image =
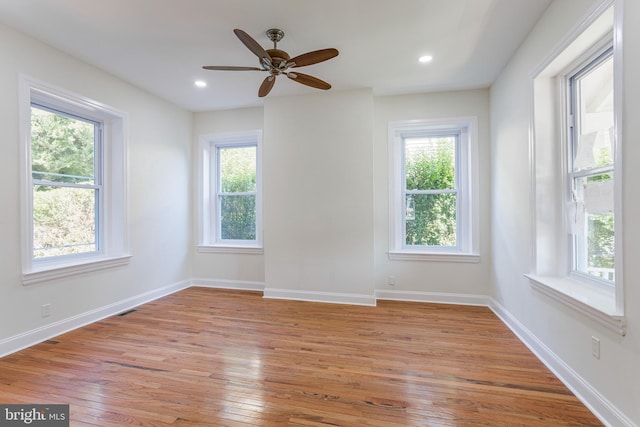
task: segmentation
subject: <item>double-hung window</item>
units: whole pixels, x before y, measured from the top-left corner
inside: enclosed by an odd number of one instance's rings
[[[261,182],[260,178],[261,140],[261,131],[253,131],[239,134],[210,136],[201,138],[201,163],[200,221],[200,238],[199,251],[204,252],[221,252],[258,253],[262,250],[261,227]]]
[[[29,284],[124,264],[129,261],[126,220],[126,175],[125,114],[103,104],[21,75],[21,130],[22,242],[23,284]]]
[[[615,282],[614,182],[614,156],[613,49],[609,47],[580,65],[577,71],[567,78],[568,98],[568,184],[570,188],[570,206],[568,210],[571,239],[571,271],[575,274],[584,275],[609,283]]]
[[[389,147],[391,189],[390,196],[390,259],[424,259],[474,262],[478,260],[477,215],[477,118],[459,118],[400,122],[390,124]]]
[[[531,158],[533,223],[532,272],[528,276],[534,288],[624,335],[626,331],[622,269],[623,224],[620,220],[622,202],[621,180],[622,116],[622,51],[616,34],[622,34],[619,0],[601,0],[538,67],[532,72]]]
[[[73,115],[33,102],[31,106],[31,167],[33,212],[32,219],[33,241],[32,256],[35,261],[51,259],[57,257],[97,253],[101,251],[101,237],[104,228],[100,225],[101,213],[104,203],[102,187],[102,124],[93,120]]]

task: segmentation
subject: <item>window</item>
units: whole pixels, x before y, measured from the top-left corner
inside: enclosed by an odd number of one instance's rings
[[[567,78],[568,96],[568,144],[569,149],[568,184],[571,190],[570,197],[569,219],[571,239],[571,272],[597,278],[606,283],[615,283],[614,180],[614,156],[613,51],[610,46],[604,52],[591,59],[575,73]]]
[[[198,249],[202,252],[219,252],[262,253],[261,228],[261,184],[260,179],[261,131],[239,134],[203,137],[201,141],[201,175],[200,214],[201,242]]]
[[[124,115],[106,106],[23,76],[21,80],[22,150],[24,171],[22,175],[23,203],[22,233],[23,237],[23,283],[28,284],[128,263],[125,226],[125,184]]]
[[[531,187],[533,214],[532,267],[529,276],[533,288],[587,316],[622,335],[626,333],[622,271],[621,173],[621,157],[622,135],[619,125],[622,114],[622,89],[620,75],[623,54],[615,34],[621,34],[621,17],[618,13],[617,0],[601,0],[588,14],[532,73],[532,93],[533,99],[531,143]]]
[[[37,261],[74,254],[96,253],[100,251],[100,237],[103,233],[99,220],[102,207],[104,203],[103,199],[101,166],[102,162],[102,128],[101,123],[78,117],[74,117],[32,102],[31,111],[31,164],[33,213],[32,217],[33,241],[33,259]]]
[[[390,127],[389,148],[391,189],[390,198],[391,259],[415,259],[478,262],[477,169],[477,118],[463,118],[458,119],[427,120],[391,123]]]

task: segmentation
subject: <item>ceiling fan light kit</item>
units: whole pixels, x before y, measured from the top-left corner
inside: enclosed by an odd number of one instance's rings
[[[331,88],[330,84],[315,77],[298,72],[289,71],[288,69],[316,64],[335,57],[339,54],[338,50],[333,48],[323,49],[305,53],[292,58],[287,52],[277,48],[277,44],[284,36],[284,32],[279,29],[270,29],[266,31],[267,36],[273,43],[273,48],[266,50],[243,30],[235,29],[234,33],[247,48],[259,58],[260,67],[231,66],[204,66],[203,68],[209,70],[236,71],[262,71],[270,73],[263,81],[258,92],[258,97],[264,97],[269,93],[275,84],[275,80],[278,75],[285,75],[290,79],[301,84],[326,91]]]

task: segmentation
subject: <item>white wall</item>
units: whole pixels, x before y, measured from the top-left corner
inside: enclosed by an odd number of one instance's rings
[[[382,290],[483,295],[489,295],[490,248],[489,177],[489,90],[483,89],[444,93],[374,97],[370,91],[312,93],[307,96],[268,98],[265,107],[194,114],[194,136],[259,129],[263,128],[264,174],[265,255],[199,254],[194,252],[194,277],[205,283],[242,286],[249,282],[267,282],[267,287],[300,292],[372,295],[374,289]],[[457,263],[388,261],[388,156],[387,143],[389,121],[458,117],[477,116],[479,122],[481,263]],[[396,284],[393,288],[386,283],[389,275],[395,276]]]
[[[0,130],[0,247],[0,344],[22,333],[51,325],[124,300],[184,281],[190,277],[190,166],[192,114],[105,73],[7,27],[0,25]],[[20,234],[18,79],[19,72],[37,79],[106,104],[129,113],[129,215],[131,252],[133,256],[130,265],[76,276],[71,278],[26,286],[21,284]],[[52,316],[41,318],[41,304],[51,303]]]
[[[637,78],[640,73],[640,2],[633,0],[624,1],[624,109],[623,114],[624,202],[624,268],[626,313],[628,324],[627,335],[622,337],[579,313],[534,291],[523,274],[530,272],[532,206],[530,202],[528,145],[529,115],[531,104],[529,74],[593,5],[596,1],[574,0],[555,0],[491,89],[492,232],[494,265],[492,273],[493,293],[497,301],[571,371],[586,381],[587,387],[612,405],[611,412],[619,417],[613,423],[633,422],[640,425],[640,311],[640,289],[637,285],[640,272],[640,222],[640,194],[635,187],[640,180],[640,169],[634,163],[640,156],[640,129],[636,124],[640,114],[640,85]],[[591,356],[591,336],[601,340],[601,359],[597,360]]]
[[[263,152],[264,166],[264,227],[266,295],[303,298],[311,292],[316,300],[325,298],[318,293],[328,293],[343,301],[351,295],[372,299],[373,293],[373,97],[370,89],[344,92],[325,92],[293,97],[269,98],[265,103]]]
[[[477,295],[489,295],[489,273],[491,264],[490,235],[490,205],[489,200],[490,186],[489,141],[489,93],[487,89],[452,92],[395,96],[375,97],[374,140],[375,175],[374,179],[375,203],[375,289],[399,292],[407,291],[426,293],[451,293]],[[417,262],[413,261],[388,261],[389,241],[389,187],[388,164],[388,122],[408,120],[440,118],[465,117],[476,116],[478,120],[480,211],[480,263]],[[394,276],[395,286],[388,285],[388,276]]]
[[[264,255],[258,254],[240,254],[198,253],[195,246],[197,242],[197,237],[191,251],[193,262],[193,277],[201,284],[221,285],[242,287],[248,283],[252,285],[264,283]],[[194,136],[193,165],[197,165],[199,138],[204,135],[210,135],[259,130],[263,130],[263,107],[230,110],[199,113],[194,113]],[[197,188],[198,173],[194,169],[193,178],[193,189]],[[198,227],[193,227],[195,233]],[[194,197],[198,196],[194,192]]]

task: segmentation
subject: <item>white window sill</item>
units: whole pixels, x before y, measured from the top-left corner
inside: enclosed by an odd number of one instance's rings
[[[239,254],[260,255],[264,253],[264,248],[259,246],[235,246],[213,245],[198,245],[197,250],[198,253],[218,253],[235,254]]]
[[[616,309],[615,289],[610,289],[566,277],[553,277],[528,274],[524,275],[530,280],[533,288],[558,301],[574,309],[623,336],[626,334],[626,320],[623,313]]]
[[[22,281],[24,285],[29,285],[76,275],[89,272],[126,265],[130,262],[131,255],[123,255],[123,256],[104,258],[95,258],[72,263],[62,264],[54,264],[35,266],[31,271],[23,273]]]
[[[480,255],[476,254],[456,252],[419,252],[403,251],[401,252],[388,252],[388,259],[394,261],[416,261],[439,262],[470,263],[480,263]]]

